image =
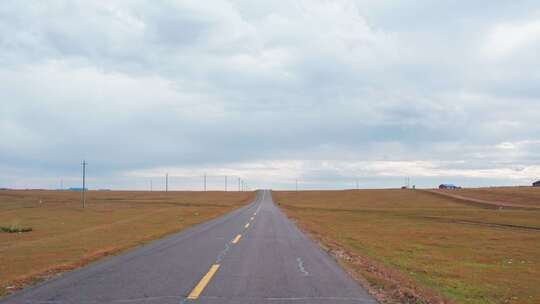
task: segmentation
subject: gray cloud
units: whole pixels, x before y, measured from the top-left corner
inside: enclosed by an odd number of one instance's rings
[[[76,176],[78,162],[84,157],[92,162],[94,176],[100,176],[104,188],[116,178],[141,171],[150,176],[166,170],[199,174],[206,169],[250,177],[254,186],[282,186],[284,178],[294,175],[311,181],[312,186],[327,186],[328,180],[349,180],[362,173],[372,180],[368,186],[397,186],[405,175],[416,175],[426,187],[449,177],[470,185],[527,183],[538,174],[539,95],[540,7],[535,1],[518,1],[496,4],[485,1],[469,3],[421,1],[396,3],[392,1],[307,1],[257,3],[246,1],[215,1],[210,4],[197,1],[122,1],[112,3],[108,1],[3,1],[0,5],[0,137],[0,185],[52,186],[60,176]],[[372,168],[366,172],[347,169],[346,162],[359,163]],[[393,161],[392,171],[379,166]],[[506,170],[520,170],[520,174],[507,174]],[[120,183],[128,188],[130,180]]]

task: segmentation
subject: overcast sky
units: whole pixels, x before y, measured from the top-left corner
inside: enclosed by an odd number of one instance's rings
[[[87,159],[90,188],[147,188],[151,178],[155,189],[162,187],[165,172],[169,172],[173,189],[200,189],[203,174],[207,172],[211,189],[223,188],[223,176],[228,174],[230,189],[241,176],[253,188],[293,188],[297,178],[301,188],[355,188],[357,179],[361,188],[399,187],[409,175],[413,184],[430,188],[443,181],[468,186],[529,184],[540,176],[540,1],[427,1],[362,0],[352,1],[149,1],[35,1],[1,0],[0,9],[0,187],[47,187],[78,186],[81,160]]]

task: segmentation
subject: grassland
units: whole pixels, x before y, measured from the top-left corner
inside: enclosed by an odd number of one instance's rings
[[[445,302],[456,303],[540,303],[540,210],[509,209],[497,210],[459,203],[451,199],[421,191],[409,190],[352,190],[341,191],[273,192],[274,198],[287,214],[331,252],[364,284],[369,287],[382,302],[435,303]],[[538,197],[540,189],[527,188],[524,195]],[[518,192],[522,189],[513,189]]]
[[[60,272],[78,267],[107,255],[114,254],[173,232],[179,231],[195,224],[209,220],[248,203],[254,198],[254,194],[249,192],[150,192],[92,191],[87,192],[87,207],[82,209],[80,203],[80,193],[73,191],[10,191],[2,190],[0,194],[0,226],[14,228],[32,228],[30,232],[18,233],[0,232],[0,296],[24,286],[54,275]]]
[[[500,206],[531,208],[540,208],[540,189],[533,187],[495,187],[491,188],[471,188],[451,190],[435,190],[435,192],[450,195],[456,195],[465,198],[469,198]]]

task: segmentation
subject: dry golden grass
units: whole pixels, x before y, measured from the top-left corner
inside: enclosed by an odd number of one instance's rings
[[[453,195],[458,195],[463,197],[475,199],[493,203],[493,204],[505,206],[511,206],[529,208],[540,208],[540,187],[495,187],[491,188],[471,188],[451,190],[434,190],[437,192]]]
[[[0,191],[0,226],[31,227],[33,231],[24,233],[0,233],[0,296],[28,284],[62,271],[72,269],[106,255],[112,254],[219,216],[248,203],[254,199],[254,194],[250,192],[140,192],[114,191],[87,191],[87,207],[82,209],[80,203],[80,193],[75,191],[5,191]]]
[[[483,208],[459,203],[447,198],[420,191],[408,190],[352,190],[339,191],[274,192],[274,198],[290,217],[336,255],[353,273],[367,280],[373,291],[386,290],[376,296],[383,301],[435,302],[446,301],[460,303],[540,303],[540,210],[505,209],[501,210]]]

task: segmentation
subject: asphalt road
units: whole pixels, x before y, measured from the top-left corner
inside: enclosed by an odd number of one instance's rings
[[[296,303],[377,303],[342,270],[339,265],[301,232],[273,203],[270,191],[258,191],[256,199],[253,203],[219,218],[151,243],[122,255],[107,259],[22,291],[3,299],[0,303],[166,303]]]

